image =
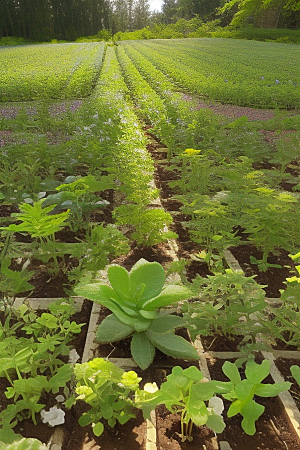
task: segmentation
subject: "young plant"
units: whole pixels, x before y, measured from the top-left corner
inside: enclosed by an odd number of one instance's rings
[[[168,240],[169,239],[173,239],[177,237],[176,233],[169,230],[167,228],[172,222],[172,218],[170,214],[166,212],[161,208],[149,208],[142,204],[127,204],[116,208],[114,211],[114,215],[116,219],[116,224],[132,226],[134,230],[131,235],[131,238],[135,240],[138,245],[143,245],[149,247]]]
[[[116,426],[117,421],[122,425],[135,416],[133,399],[136,391],[141,380],[134,371],[125,372],[114,364],[101,358],[96,358],[91,361],[81,364],[76,364],[74,370],[77,384],[76,391],[78,395],[77,400],[82,400],[88,404],[90,408],[87,412],[83,413],[79,419],[79,424],[84,427],[89,424],[92,424],[94,435],[99,436],[104,432],[104,423],[112,427]]]
[[[205,425],[217,433],[221,433],[225,429],[225,424],[221,415],[224,408],[222,400],[214,395],[217,393],[223,393],[230,392],[233,386],[231,382],[226,382],[208,381],[196,367],[192,366],[186,369],[177,366],[172,368],[172,373],[167,376],[167,381],[162,384],[159,391],[156,391],[150,396],[142,391],[137,394],[136,401],[138,406],[142,408],[146,416],[150,409],[159,404],[164,404],[168,410],[174,413],[179,413],[181,417],[181,431],[180,436],[182,441],[193,441],[192,432],[193,424],[200,426]],[[147,384],[145,385],[144,391],[149,391]]]
[[[32,204],[24,203],[19,206],[21,213],[13,213],[11,216],[22,223],[16,224],[11,224],[6,227],[0,227],[7,232],[22,233],[27,233],[33,238],[37,238],[37,250],[34,255],[38,259],[47,262],[51,259],[53,259],[55,273],[59,272],[59,267],[58,256],[62,256],[65,254],[72,254],[73,247],[65,243],[58,243],[55,238],[55,233],[62,229],[66,224],[69,214],[69,210],[66,211],[59,214],[53,214],[52,212],[56,205],[53,205],[43,208],[44,198]]]
[[[277,304],[275,307],[269,306],[270,320],[265,320],[265,326],[267,326],[274,337],[282,341],[288,345],[293,345],[299,348],[300,346],[300,332],[298,316],[300,305],[300,265],[296,265],[297,274],[291,277],[287,278],[285,284],[287,285],[286,289],[280,291],[281,295],[280,298],[281,302],[279,306]],[[300,254],[295,255],[291,257],[298,260]]]
[[[92,276],[95,277],[98,271],[104,269],[107,264],[115,257],[125,254],[129,251],[128,239],[124,235],[115,225],[109,223],[106,227],[102,224],[88,228],[85,239],[81,244],[80,251],[79,265],[69,273],[69,279],[75,279],[76,281],[81,277],[83,272],[92,272]]]
[[[58,192],[58,193],[50,195],[45,199],[45,206],[48,205],[55,204],[56,208],[62,210],[68,208],[69,212],[69,221],[71,229],[76,231],[77,230],[86,227],[86,221],[89,217],[92,211],[107,206],[108,202],[97,197],[94,193],[114,188],[115,187],[111,177],[104,176],[98,181],[93,174],[83,177],[70,176],[66,178],[64,183],[55,188]]]
[[[196,338],[199,334],[205,336],[209,335],[233,337],[241,334],[244,338],[240,344],[241,347],[246,344],[255,344],[257,334],[263,334],[264,329],[262,325],[261,314],[267,305],[265,301],[265,293],[261,286],[254,281],[254,277],[246,277],[241,273],[226,269],[224,273],[217,274],[206,278],[196,277],[193,281],[192,289],[194,293],[201,301],[189,303],[184,303],[182,307],[192,338]]]
[[[41,401],[46,393],[57,394],[60,388],[65,388],[67,383],[71,380],[73,369],[72,365],[63,363],[61,356],[67,356],[71,352],[68,344],[76,333],[80,332],[81,326],[69,320],[70,316],[74,311],[71,305],[58,302],[51,306],[51,313],[43,313],[40,318],[24,304],[12,311],[11,315],[26,335],[18,337],[11,333],[2,334],[1,338],[0,377],[6,377],[10,384],[5,393],[6,397],[14,400],[0,414],[0,441],[8,442],[12,437],[12,429],[21,419],[30,418],[36,423],[36,414],[40,412],[45,405]],[[16,332],[16,326],[11,328]]]
[[[263,397],[273,397],[284,391],[291,387],[291,382],[286,382],[271,384],[265,384],[261,382],[270,374],[271,361],[265,359],[261,364],[257,364],[254,360],[250,360],[246,364],[245,374],[246,378],[242,380],[237,366],[233,363],[226,361],[222,368],[225,375],[229,378],[233,385],[233,389],[227,394],[223,394],[224,398],[232,402],[227,413],[227,417],[232,417],[240,413],[243,417],[241,425],[246,434],[250,435],[254,435],[256,431],[255,423],[264,412],[265,407],[259,404],[254,400],[254,396]]]
[[[166,354],[176,358],[189,359],[200,359],[194,347],[182,337],[174,335],[175,328],[183,327],[185,322],[182,317],[171,315],[164,311],[160,311],[161,308],[188,298],[192,293],[185,287],[177,285],[168,285],[164,286],[166,279],[163,267],[158,262],[151,262],[141,259],[134,265],[129,273],[122,267],[116,265],[108,267],[108,278],[111,286],[100,283],[80,285],[75,288],[76,293],[100,304],[111,310],[113,314],[105,318],[98,328],[96,338],[99,343],[110,343],[132,336],[131,345],[131,351],[133,359],[142,369],[146,369],[153,361],[156,348]]]
[[[258,260],[254,257],[250,255],[250,263],[258,265],[260,271],[265,271],[270,267],[280,268],[281,266],[268,263],[268,257],[270,253],[275,252],[278,247],[284,248],[290,251],[292,242],[290,235],[289,225],[294,219],[295,203],[297,203],[297,198],[292,194],[285,192],[277,192],[272,189],[264,187],[257,188],[247,194],[244,198],[244,205],[242,214],[240,218],[240,225],[245,229],[245,233],[249,234],[248,240],[254,244],[257,248],[262,250],[263,254],[262,259]]]

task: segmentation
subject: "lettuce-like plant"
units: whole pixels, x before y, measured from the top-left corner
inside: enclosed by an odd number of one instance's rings
[[[142,369],[146,369],[154,359],[155,353],[155,348],[172,357],[186,359],[199,359],[196,349],[182,337],[175,335],[174,330],[179,327],[183,327],[185,322],[182,317],[171,315],[164,311],[160,311],[161,308],[190,297],[191,293],[188,288],[177,285],[168,285],[164,287],[166,279],[163,267],[158,262],[149,262],[141,258],[132,268],[129,274],[123,267],[115,265],[108,268],[108,278],[111,285],[99,283],[80,285],[75,288],[76,293],[109,308],[113,313],[104,319],[98,328],[96,338],[99,343],[110,343],[132,336],[131,351],[133,359]]]
[[[233,390],[228,394],[223,394],[223,397],[232,401],[227,414],[228,417],[232,417],[240,413],[243,417],[241,424],[244,431],[249,435],[254,435],[256,431],[255,424],[256,420],[263,414],[265,407],[259,404],[254,400],[254,396],[267,397],[272,397],[276,396],[283,391],[288,390],[291,386],[291,382],[286,382],[270,384],[265,384],[261,382],[269,375],[271,363],[265,359],[261,364],[257,364],[254,360],[247,361],[245,372],[246,378],[242,380],[240,374],[236,365],[228,361],[225,362],[222,368],[224,373],[230,380],[233,384]]]
[[[200,426],[205,425],[213,430],[217,433],[221,433],[225,429],[225,424],[221,415],[224,408],[222,398],[216,397],[216,393],[222,394],[230,392],[234,385],[230,382],[209,381],[204,378],[200,370],[193,366],[183,370],[180,366],[174,366],[171,374],[167,376],[167,381],[162,384],[159,390],[149,383],[145,385],[144,390],[138,391],[136,397],[136,405],[143,410],[144,416],[149,417],[150,410],[159,404],[164,404],[169,411],[180,414],[181,418],[181,431],[180,436],[183,442],[186,440],[193,441],[192,432],[193,424]]]

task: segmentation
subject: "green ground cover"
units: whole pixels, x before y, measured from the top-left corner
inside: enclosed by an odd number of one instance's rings
[[[174,81],[191,92],[222,102],[245,106],[256,106],[264,108],[297,108],[300,104],[300,53],[296,45],[277,44],[239,40],[201,38],[203,39],[173,40],[129,41],[120,43],[125,49],[129,46],[137,50]]]
[[[87,43],[82,44],[39,45],[31,46],[4,47],[0,49],[0,101],[19,101],[43,99],[85,97],[91,93],[100,71],[104,49],[104,43]]]

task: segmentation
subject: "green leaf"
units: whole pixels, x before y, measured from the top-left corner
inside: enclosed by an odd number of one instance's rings
[[[289,382],[281,382],[283,383],[267,384],[261,384],[257,386],[256,385],[255,394],[261,397],[273,397],[286,390],[289,390],[292,384]]]
[[[93,432],[96,436],[100,436],[103,433],[104,429],[104,425],[100,422],[96,423],[93,427]]]
[[[222,433],[224,430],[226,425],[225,424],[223,420],[222,416],[215,414],[210,414],[206,422],[206,426],[211,429],[216,433]]]
[[[160,295],[145,302],[141,305],[143,310],[153,310],[187,299],[191,297],[192,295],[191,291],[187,288],[183,286],[175,285],[169,285],[164,288]]]
[[[249,380],[245,379],[242,380],[242,381],[235,386],[235,392],[238,398],[243,401],[244,400],[252,394],[252,398],[254,394],[254,389],[253,391],[254,385]]]
[[[83,413],[79,419],[78,422],[80,425],[80,426],[84,427],[91,423],[91,418],[89,414],[87,413]]]
[[[128,325],[122,322],[113,314],[111,314],[104,319],[99,326],[96,333],[96,341],[100,343],[109,343],[117,341],[124,339],[129,336],[135,331],[134,327]]]
[[[271,362],[268,360],[263,360],[262,364],[258,364],[253,360],[249,360],[246,365],[245,374],[247,378],[250,382],[254,384],[258,384],[268,376],[270,372]]]
[[[131,295],[129,281],[129,274],[126,269],[120,266],[115,265],[108,268],[108,276],[110,283],[112,287],[117,293],[121,298],[124,297],[128,299],[132,298]]]
[[[128,414],[122,413],[124,414],[119,415],[117,418],[120,424],[123,425],[130,420],[130,419],[135,417],[135,415],[133,414]]]
[[[255,421],[262,415],[265,409],[265,407],[259,404],[258,404],[253,400],[249,401],[251,402],[246,402],[248,403],[242,407],[241,413],[244,417],[241,423],[241,425],[244,431],[249,435],[254,435],[256,431],[255,425]]]
[[[197,425],[200,426],[206,424],[208,417],[209,413],[204,403],[205,402],[198,402],[197,407],[198,408],[192,408],[188,403],[187,408],[187,412],[188,416],[190,416],[192,421]]]
[[[32,438],[21,438],[21,439],[14,442],[10,444],[5,444],[2,442],[0,442],[0,450],[40,450],[42,446],[42,442],[36,439]],[[18,436],[20,435],[16,435],[14,436]]]
[[[236,385],[237,384],[241,381],[241,378],[237,367],[235,364],[228,361],[227,361],[223,364],[222,369],[223,373]]]
[[[0,429],[0,450],[5,450],[10,447],[9,443],[13,445],[17,443],[15,441],[21,440],[22,436],[20,434],[16,434],[10,427],[2,426],[4,427]]]
[[[149,339],[154,346],[164,353],[175,358],[183,359],[187,359],[198,360],[199,356],[195,348],[187,341],[183,338],[172,333],[168,333],[162,334],[154,333],[148,329],[146,332],[146,334]]]
[[[141,259],[133,266],[130,272],[130,287],[132,296],[138,300],[137,304],[140,309],[144,309],[142,306],[145,301],[150,299],[159,295],[164,285],[165,281],[165,275],[163,267],[159,263],[155,262],[149,262],[143,259]]]
[[[167,314],[154,319],[148,329],[149,330],[154,332],[155,333],[166,333],[180,327],[184,326],[185,322],[185,321],[182,317],[174,315]]]
[[[106,402],[102,402],[101,407],[101,411],[103,415],[104,419],[108,420],[109,419],[113,416],[113,411],[114,413],[112,406],[110,405]]]
[[[138,365],[140,367],[144,370],[149,367],[153,360],[155,355],[155,348],[148,338],[145,332],[135,333],[132,338],[131,345],[131,353],[134,360]]]
[[[114,291],[111,287],[100,283],[91,283],[93,284],[80,285],[74,288],[75,293],[78,295],[86,298],[109,308],[109,305],[111,305],[111,298],[115,298]]]
[[[234,416],[238,414],[241,411],[243,404],[241,401],[242,400],[235,400],[230,406],[228,410],[227,415],[229,418]]]
[[[194,407],[195,409],[197,406],[198,402],[210,400],[213,396],[215,392],[214,391],[214,386],[209,382],[199,382],[201,383],[192,384],[190,391],[190,396],[189,405]]]
[[[215,380],[212,380],[211,382],[214,386],[215,393],[224,394],[231,392],[233,390],[234,386],[232,382],[223,382]]]
[[[199,381],[203,379],[203,375],[200,370],[196,367],[195,366],[191,366],[189,367],[183,371],[184,376],[194,381]]]
[[[300,367],[295,365],[294,365],[290,367],[290,370],[292,375],[300,387]]]

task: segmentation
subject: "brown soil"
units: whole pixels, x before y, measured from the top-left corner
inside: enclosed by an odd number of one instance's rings
[[[180,424],[180,417],[178,414],[174,414],[170,412],[162,405],[156,408],[157,417],[156,421],[157,427],[157,446],[158,450],[200,450],[204,449],[211,450],[215,449],[211,440],[214,439],[215,433],[211,430],[204,426],[200,427],[194,425],[192,434],[193,438],[192,442],[186,441],[183,443],[179,435],[181,431]]]
[[[248,435],[241,429],[241,416],[239,415],[229,418],[223,414],[226,427],[222,434],[218,435],[218,440],[221,441],[223,440],[228,442],[233,450],[298,450],[300,447],[300,442],[293,429],[286,414],[283,406],[278,397],[269,398],[255,397],[257,402],[265,406],[265,410],[263,414],[256,423],[256,433],[253,437]],[[223,373],[221,368],[224,362],[220,360],[211,360],[209,369],[213,379],[228,381],[228,379]],[[267,383],[273,383],[270,376],[263,381]],[[226,412],[230,403],[224,401]]]
[[[292,383],[292,385],[289,391],[295,401],[295,402],[297,406],[299,410],[300,408],[300,387],[296,381],[295,380],[290,371],[290,367],[293,365],[300,366],[300,360],[295,359],[291,359],[277,358],[275,362],[276,365],[286,381],[288,381]]]
[[[126,449],[135,450],[145,450],[146,446],[146,423],[144,420],[140,411],[136,411],[136,419],[132,419],[124,425],[117,424],[114,428],[107,427],[106,425],[103,434],[99,437],[97,437],[93,434],[92,427],[87,427],[81,428],[77,421],[81,415],[86,409],[86,405],[79,401],[75,408],[72,408],[72,414],[68,416],[68,422],[65,424],[70,427],[70,431],[65,433],[65,439],[61,450],[122,450]]]
[[[270,255],[268,259],[268,263],[273,264],[279,264],[282,268],[270,268],[265,272],[260,272],[258,266],[250,263],[250,255],[255,257],[258,261],[262,259],[262,252],[256,249],[256,246],[248,245],[242,245],[235,247],[231,247],[230,250],[241,266],[246,276],[256,275],[255,280],[259,284],[268,286],[264,288],[267,297],[272,298],[280,297],[279,289],[285,289],[286,285],[284,283],[286,278],[290,276],[290,268],[294,268],[294,263],[288,255],[288,252],[284,250],[280,250],[278,255]]]

